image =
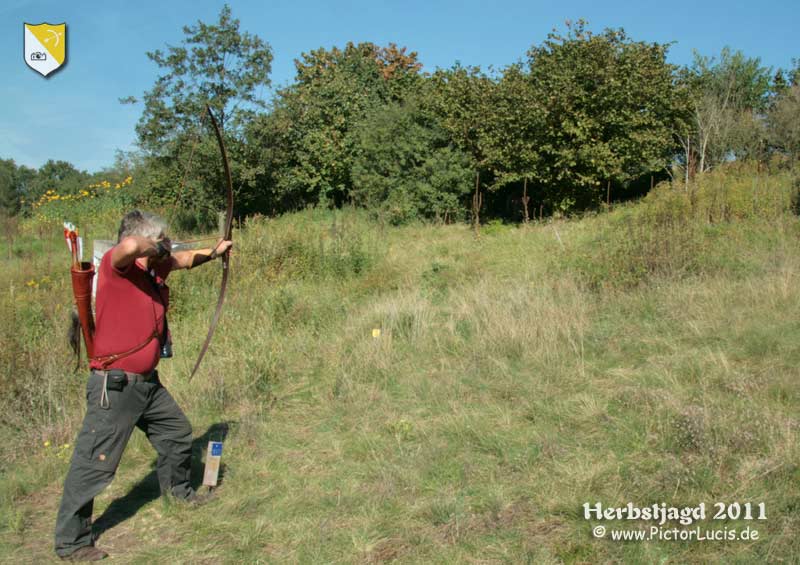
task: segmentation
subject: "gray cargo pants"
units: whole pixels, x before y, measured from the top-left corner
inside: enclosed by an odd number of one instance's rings
[[[87,384],[87,411],[77,439],[69,470],[65,481],[63,495],[57,518],[55,532],[55,551],[60,556],[67,556],[83,546],[92,545],[91,519],[94,498],[112,481],[124,450],[135,425],[143,431],[158,453],[157,473],[162,494],[170,493],[179,498],[187,498],[193,493],[190,483],[192,430],[189,421],[167,390],[157,380],[150,382],[128,383],[119,391],[107,389],[108,401],[100,405],[105,377],[92,371]]]

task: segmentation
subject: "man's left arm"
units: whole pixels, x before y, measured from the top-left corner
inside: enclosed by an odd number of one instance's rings
[[[177,251],[170,256],[172,261],[171,270],[182,269],[190,269],[208,262],[225,253],[232,245],[232,241],[228,240],[221,240],[215,248]]]

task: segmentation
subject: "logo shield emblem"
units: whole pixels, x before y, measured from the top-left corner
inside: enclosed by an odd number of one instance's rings
[[[32,24],[24,23],[24,58],[27,65],[45,77],[62,67],[66,61],[66,43],[67,39],[66,28],[66,23],[56,24],[43,23],[39,24]]]

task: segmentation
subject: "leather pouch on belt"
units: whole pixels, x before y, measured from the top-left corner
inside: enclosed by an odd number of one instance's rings
[[[107,390],[112,391],[122,391],[127,384],[128,383],[128,379],[124,371],[112,370],[108,372],[106,386]]]

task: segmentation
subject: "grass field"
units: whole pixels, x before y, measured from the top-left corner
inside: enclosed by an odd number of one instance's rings
[[[800,561],[800,389],[800,225],[791,210],[796,179],[784,173],[756,178],[739,172],[710,176],[690,192],[664,186],[643,201],[583,219],[517,226],[487,225],[477,240],[466,225],[383,227],[358,211],[311,211],[275,219],[252,219],[237,232],[228,299],[211,350],[194,381],[186,382],[215,303],[219,268],[174,274],[172,329],[177,357],[159,365],[162,378],[194,423],[200,480],[200,451],[210,437],[225,437],[223,482],[214,501],[195,511],[158,498],[154,452],[141,433],[135,431],[113,485],[95,501],[97,543],[121,563],[793,563]],[[70,301],[63,244],[22,228],[2,261],[2,432],[7,452],[0,466],[0,560],[10,563],[53,561],[52,532],[61,486],[83,408],[84,371],[75,372],[62,335]],[[757,529],[759,540],[622,542],[593,538],[592,528],[649,529],[652,523],[585,520],[584,504],[709,506],[708,519],[683,529]],[[710,520],[715,502],[764,504],[766,520]]]

